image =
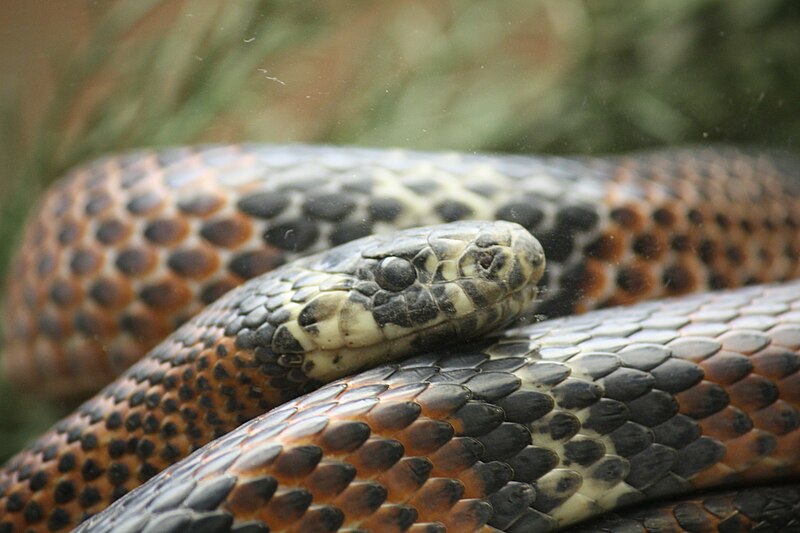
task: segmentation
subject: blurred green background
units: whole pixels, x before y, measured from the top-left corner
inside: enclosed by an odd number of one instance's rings
[[[671,144],[729,142],[797,149],[800,138],[800,4],[791,0],[674,0],[624,1],[523,0],[498,3],[481,1],[307,2],[238,0],[234,2],[130,0],[89,2],[5,1],[0,33],[0,274],[5,272],[25,215],[46,186],[72,165],[103,153],[138,147],[212,141],[304,142],[486,151],[595,154]],[[4,384],[0,386],[0,458],[7,457],[64,411],[21,396]]]

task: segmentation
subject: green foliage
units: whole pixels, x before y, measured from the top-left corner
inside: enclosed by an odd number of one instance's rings
[[[493,3],[476,0],[318,3],[244,0],[233,2],[123,0],[94,7],[91,33],[80,47],[53,51],[53,99],[33,126],[21,111],[27,95],[25,80],[8,76],[0,84],[0,167],[5,185],[0,203],[0,275],[5,271],[24,216],[44,187],[71,166],[99,154],[137,147],[212,141],[318,142],[439,149],[599,153],[665,144],[722,141],[795,148],[800,134],[800,56],[796,37],[800,32],[800,5],[790,0],[675,0],[513,1]],[[7,438],[0,443],[0,455],[6,455],[52,416],[49,410],[22,403],[3,388],[0,424]]]

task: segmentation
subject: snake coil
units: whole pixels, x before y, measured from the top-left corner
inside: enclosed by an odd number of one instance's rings
[[[0,531],[60,530],[83,521],[83,530],[210,531],[320,530],[553,530],[618,507],[706,487],[792,478],[797,470],[799,339],[794,303],[800,299],[797,284],[702,295],[544,322],[469,345],[460,344],[524,311],[539,281],[540,295],[533,312],[551,317],[650,298],[791,278],[798,273],[800,212],[798,160],[787,154],[750,154],[733,149],[679,150],[603,159],[474,156],[352,149],[242,145],[147,151],[99,160],[74,171],[48,193],[27,231],[6,298],[7,368],[21,383],[45,383],[46,394],[87,391],[129,366],[177,324],[182,328],[7,465],[0,478]],[[705,528],[792,527],[798,520],[787,491],[765,489],[695,500],[607,519],[589,528]],[[369,234],[466,219],[500,219],[519,224],[539,237],[549,262],[545,272],[540,248],[519,225],[460,222],[444,228],[411,231],[403,237],[372,237],[306,260],[299,257]],[[336,382],[295,400],[296,395],[365,366],[444,342],[443,349]],[[228,289],[286,262],[286,266],[229,293],[192,320],[188,318]],[[222,437],[158,476],[158,472],[216,437]],[[234,427],[285,401],[283,405],[229,433]],[[492,284],[475,284],[476,273]],[[86,520],[116,499],[109,510]]]

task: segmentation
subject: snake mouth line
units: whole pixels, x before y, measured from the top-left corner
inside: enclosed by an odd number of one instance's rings
[[[456,317],[447,317],[442,321],[419,328],[414,331],[397,338],[400,339],[412,337],[440,327],[446,324],[457,324],[469,322],[473,318],[490,315],[494,311],[499,311],[519,303],[519,308],[512,313],[497,313],[498,318],[503,317],[486,330],[482,328],[472,332],[459,331],[462,334],[466,334],[464,341],[471,339],[473,335],[483,334],[513,322],[536,304],[538,289],[536,284],[527,284],[522,288],[509,294],[508,296],[492,305],[478,309],[477,308],[470,312]],[[445,311],[440,311],[443,315]]]
[[[441,321],[427,325],[418,327],[413,331],[398,337],[394,340],[399,340],[420,335],[428,331],[441,327],[446,324],[455,324],[466,323],[475,317],[487,316],[495,312],[518,304],[519,308],[511,313],[497,313],[497,318],[503,318],[492,325],[488,331],[513,322],[526,312],[533,308],[538,300],[539,288],[537,284],[531,281],[518,289],[510,292],[503,298],[491,305],[479,308],[475,305],[472,311],[452,317],[448,316],[437,303],[440,315],[446,317]],[[484,328],[471,332],[460,331],[461,334],[469,334],[463,339],[468,340],[473,335],[487,333]]]
[[[454,336],[460,342],[466,342],[480,335],[492,332],[516,320],[536,302],[538,287],[535,283],[527,283],[491,306],[477,308],[471,312],[450,318],[440,311],[446,318],[396,337],[389,341],[381,341],[358,347],[347,347],[334,350],[313,350],[306,353],[302,364],[308,377],[319,380],[330,380],[337,379],[375,363],[387,363],[410,354],[452,345]],[[486,317],[486,322],[481,322],[482,317]],[[517,307],[508,312],[509,307]]]

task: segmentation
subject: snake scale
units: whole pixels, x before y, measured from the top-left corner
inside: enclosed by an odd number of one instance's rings
[[[27,388],[37,385],[46,394],[86,394],[130,365],[179,324],[186,324],[139,363],[7,464],[0,478],[0,531],[61,530],[85,520],[114,500],[118,504],[82,524],[85,530],[205,531],[468,530],[549,531],[623,505],[680,495],[692,489],[793,478],[797,473],[800,322],[798,284],[711,293],[543,322],[465,346],[453,345],[510,320],[498,312],[454,325],[458,312],[485,306],[498,291],[463,284],[475,273],[503,272],[504,288],[539,279],[540,295],[532,312],[549,317],[654,298],[792,278],[797,275],[800,161],[789,154],[748,152],[730,148],[664,151],[609,158],[580,159],[438,154],[358,149],[240,145],[145,151],[98,160],[72,172],[48,193],[27,231],[8,286],[5,317],[8,373]],[[603,531],[792,528],[798,524],[796,486],[708,496],[606,518],[586,528]],[[412,237],[377,237],[381,253],[370,255],[372,239],[348,247],[373,263],[363,284],[345,282],[353,267],[341,253],[297,259],[364,236],[465,219],[510,221],[535,234],[545,251],[547,270],[532,244],[522,270],[486,251],[517,241],[480,222],[471,224],[492,237],[463,238],[463,223],[423,231],[455,231],[459,238],[430,239],[409,255]],[[444,342],[445,347],[325,386],[296,400],[290,398],[364,365],[330,333],[338,328],[369,344],[392,330],[400,340],[376,359]],[[373,306],[373,326],[339,314],[347,305],[322,305],[303,315],[307,300],[341,288]],[[188,318],[237,284],[281,265],[257,298],[233,290],[195,319]],[[431,281],[461,284],[433,304],[433,289],[392,300],[386,293],[406,290],[426,273]],[[422,338],[404,332],[421,313],[428,322],[451,316]],[[340,365],[307,355],[326,343],[345,361]],[[156,473],[216,437],[222,437],[160,476]],[[533,290],[502,305],[517,313]],[[454,251],[462,258],[437,267],[435,261]],[[285,404],[229,433],[237,425],[287,400]],[[317,270],[343,268],[331,279]],[[247,284],[258,292],[260,277]],[[528,235],[514,224],[513,235]]]

